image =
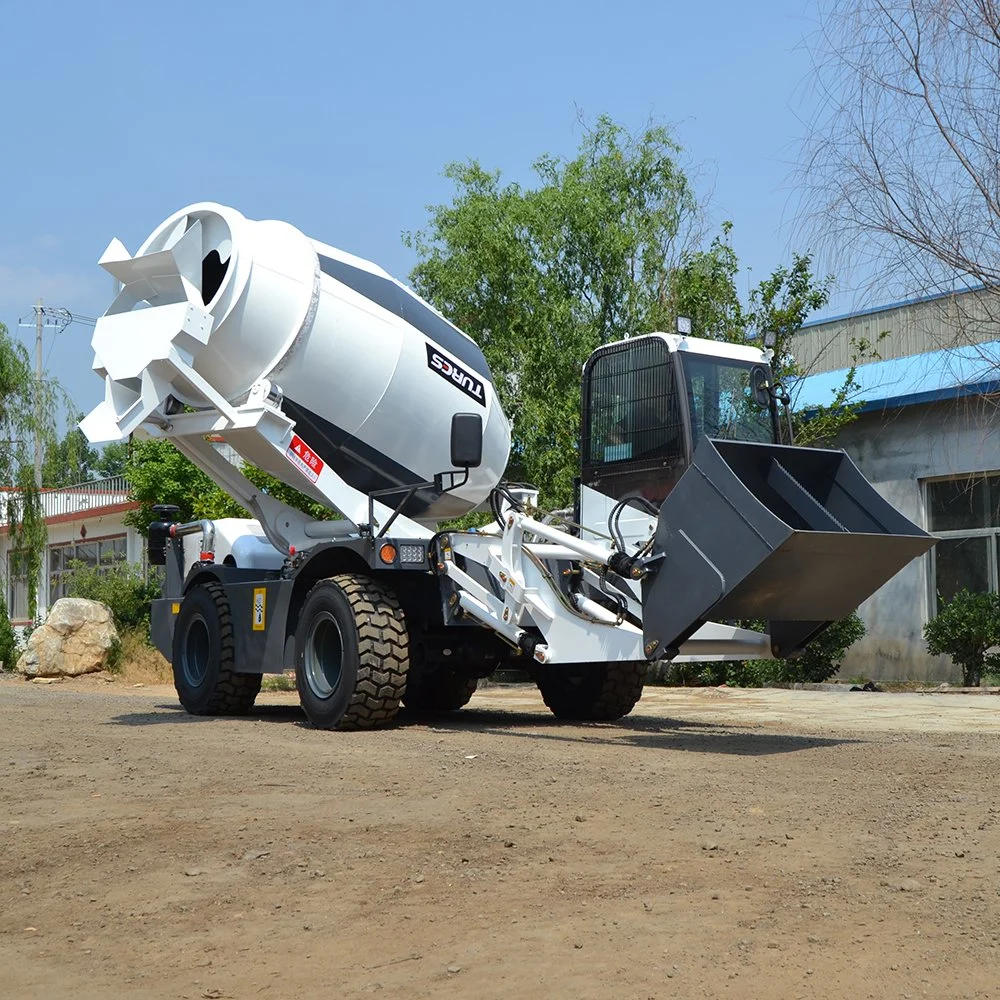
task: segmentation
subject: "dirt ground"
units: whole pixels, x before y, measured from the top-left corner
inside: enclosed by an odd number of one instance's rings
[[[649,690],[631,717],[616,725],[565,725],[548,716],[534,690],[493,689],[476,694],[469,711],[373,733],[326,733],[307,728],[291,694],[270,694],[248,719],[193,719],[179,710],[170,687],[132,689],[91,679],[46,687],[4,677],[0,687],[0,992],[3,998],[308,998],[313,997],[762,998],[1000,997],[1000,797],[997,792],[999,699],[987,696]]]

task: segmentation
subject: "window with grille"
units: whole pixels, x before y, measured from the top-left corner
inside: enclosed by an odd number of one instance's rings
[[[981,475],[926,481],[925,487],[930,532],[940,539],[933,550],[935,614],[962,589],[978,592],[997,591],[1000,541],[1000,475]]]
[[[683,427],[677,401],[670,356],[666,344],[653,338],[626,342],[595,357],[589,367],[586,390],[584,461],[589,464],[659,461],[683,456]]]
[[[8,553],[7,559],[5,596],[9,618],[13,621],[29,621],[28,578],[25,554],[20,551],[13,551]]]
[[[103,573],[110,572],[127,560],[127,535],[120,535],[50,546],[48,552],[49,605],[67,594],[67,589],[73,570],[79,566],[93,568]]]

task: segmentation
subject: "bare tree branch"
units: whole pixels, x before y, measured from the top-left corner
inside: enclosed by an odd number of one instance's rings
[[[823,0],[819,28],[810,41],[819,108],[810,124],[798,180],[805,194],[800,216],[813,241],[842,271],[862,268],[877,275],[881,296],[981,287],[1000,291],[1000,6],[993,0]]]

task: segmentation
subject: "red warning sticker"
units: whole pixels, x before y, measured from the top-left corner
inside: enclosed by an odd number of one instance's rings
[[[315,483],[324,467],[324,463],[297,434],[293,434],[290,444],[285,452],[286,458],[308,478]]]

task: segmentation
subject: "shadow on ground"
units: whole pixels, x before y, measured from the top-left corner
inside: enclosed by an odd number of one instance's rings
[[[168,724],[172,725],[181,724],[197,725],[216,724],[224,722],[235,723],[255,722],[265,720],[269,721],[298,722],[306,726],[305,715],[299,705],[265,705],[255,706],[247,715],[237,716],[197,716],[188,714],[179,704],[173,703],[154,705],[148,710],[124,713],[109,719],[107,724],[132,727]]]
[[[611,723],[575,723],[536,713],[475,708],[448,715],[421,715],[403,710],[393,731],[475,733],[516,739],[545,740],[570,744],[632,746],[642,749],[748,756],[769,756],[863,742],[857,739],[818,737],[804,735],[751,732],[737,726],[637,714]],[[311,729],[299,705],[259,705],[246,715],[225,717],[191,716],[176,704],[162,704],[145,711],[124,713],[109,720],[110,725],[127,726],[245,724],[262,722],[292,724],[299,728]],[[377,737],[386,730],[350,733],[352,739]],[[349,734],[330,733],[329,739],[343,738]]]

